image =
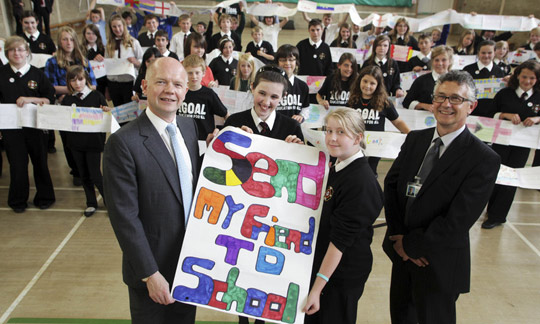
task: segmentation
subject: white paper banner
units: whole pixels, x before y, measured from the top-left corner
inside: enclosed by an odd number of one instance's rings
[[[453,62],[451,68],[453,70],[461,70],[466,66],[477,62],[477,56],[475,55],[453,55]]]
[[[0,106],[0,129],[17,129],[22,127],[19,124],[19,110],[24,108],[20,108],[15,104],[4,104]]]
[[[231,90],[230,91],[229,86],[220,86],[212,88],[216,93],[222,102],[227,108],[229,115],[250,109],[253,107],[253,96],[251,92],[247,92]]]
[[[534,51],[530,50],[526,50],[520,49],[521,50],[514,51],[509,53],[507,59],[508,63],[518,65],[526,61],[537,58],[536,57],[536,53]]]
[[[101,61],[101,62],[95,60],[91,60],[90,62],[95,78],[98,79],[107,75],[107,73],[105,61]]]
[[[333,63],[337,63],[338,62],[342,54],[346,53],[350,53],[354,55],[358,65],[362,67],[363,61],[364,63],[365,56],[368,51],[363,49],[346,48],[334,47],[330,47],[331,54]]]
[[[44,68],[48,59],[52,57],[52,55],[46,54],[39,54],[32,53],[31,56],[30,64],[38,68]]]
[[[409,90],[412,85],[413,82],[420,76],[429,73],[431,73],[431,71],[423,70],[424,71],[416,72],[412,71],[403,73],[400,73],[400,83],[402,90],[407,91]]]
[[[257,3],[247,8],[247,13],[256,16],[273,16],[288,17],[292,16],[296,14],[297,10],[296,8],[289,8],[279,4],[273,4]]]
[[[324,83],[324,82],[326,78],[325,76],[305,76],[298,75],[297,78],[303,81],[308,85],[309,91],[310,94],[314,94],[318,93],[318,92]]]
[[[328,159],[325,153],[314,147],[289,143],[257,135],[248,134],[237,128],[227,127],[216,137],[206,151],[189,218],[187,229],[172,288],[172,296],[176,300],[219,311],[283,323],[303,323],[304,315],[302,308],[308,295],[314,251],[328,170]]]
[[[131,75],[134,79],[136,75],[134,65],[126,59],[110,58],[105,58],[104,63],[105,61],[105,66],[106,72],[108,76],[123,75]]]
[[[111,109],[111,114],[114,116],[118,123],[123,123],[128,122],[137,118],[141,114],[143,110],[141,108],[139,103],[135,101],[131,101],[131,102],[115,107]]]

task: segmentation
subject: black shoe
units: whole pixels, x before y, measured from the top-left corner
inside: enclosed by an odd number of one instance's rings
[[[54,203],[54,201],[49,201],[51,202],[47,202],[39,204],[38,207],[43,210],[47,209],[53,205]]]
[[[76,186],[82,186],[82,181],[80,177],[75,177],[74,175],[73,180],[73,185]]]
[[[493,221],[488,219],[482,223],[481,228],[486,229],[491,229],[498,226],[502,225],[502,222]]]
[[[15,213],[21,213],[25,212],[26,208],[27,207],[15,207],[17,208],[12,208]]]
[[[93,215],[96,211],[96,208],[94,207],[88,207],[84,212],[84,216],[89,217]]]
[[[50,147],[52,148],[48,148],[48,153],[52,154],[57,152],[56,148],[54,147]]]

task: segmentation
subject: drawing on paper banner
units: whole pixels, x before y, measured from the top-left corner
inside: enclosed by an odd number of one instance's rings
[[[309,291],[312,262],[328,169],[328,158],[324,152],[316,148],[295,144],[288,144],[278,140],[245,133],[237,128],[227,127],[218,135],[207,149],[195,195],[172,289],[173,298],[180,301],[235,314],[286,323],[304,323],[301,309]]]

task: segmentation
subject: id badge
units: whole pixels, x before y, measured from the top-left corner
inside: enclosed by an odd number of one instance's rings
[[[415,177],[415,182],[409,182],[407,183],[406,196],[409,197],[416,198],[416,197],[422,186],[422,185],[419,180],[421,180],[419,178]]]

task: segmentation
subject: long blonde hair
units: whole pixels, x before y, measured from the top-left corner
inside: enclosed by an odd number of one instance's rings
[[[363,152],[366,148],[365,135],[366,130],[364,120],[363,120],[361,111],[355,109],[342,107],[330,111],[326,116],[324,120],[325,126],[331,118],[335,119],[340,126],[346,131],[347,135],[353,138],[361,134],[362,138],[359,144]]]
[[[239,58],[237,68],[239,72],[237,73],[233,87],[234,87],[234,90],[239,90],[240,88],[242,76],[240,70],[240,65],[244,62],[248,63],[251,67],[251,72],[248,78],[248,89],[251,83],[253,83],[255,76],[256,73],[255,68],[255,63],[254,59],[251,54],[252,53],[243,53]]]
[[[106,48],[107,56],[111,58],[114,57],[115,52],[117,49],[115,39],[118,37],[114,33],[111,26],[112,22],[116,20],[120,20],[123,25],[123,33],[121,37],[122,43],[126,48],[133,46],[132,38],[128,32],[127,25],[124,19],[120,15],[116,14],[110,18],[108,23],[107,34],[107,40],[108,40]]]
[[[403,40],[405,44],[408,44],[411,36],[410,26],[408,22],[404,17],[397,19],[395,25],[394,29],[391,32],[391,36],[392,42],[390,43],[394,44],[396,43],[398,38],[397,27],[400,23],[404,23],[407,27],[407,31],[404,35]]]
[[[65,26],[60,28],[57,35],[57,39],[58,49],[55,54],[57,62],[59,68],[64,69],[68,67],[71,58],[73,63],[80,64],[84,66],[85,68],[88,67],[88,63],[85,57],[82,52],[81,47],[79,43],[78,37],[74,29],[68,26]],[[67,33],[73,39],[74,45],[73,51],[70,55],[65,52],[61,45],[62,33]]]

